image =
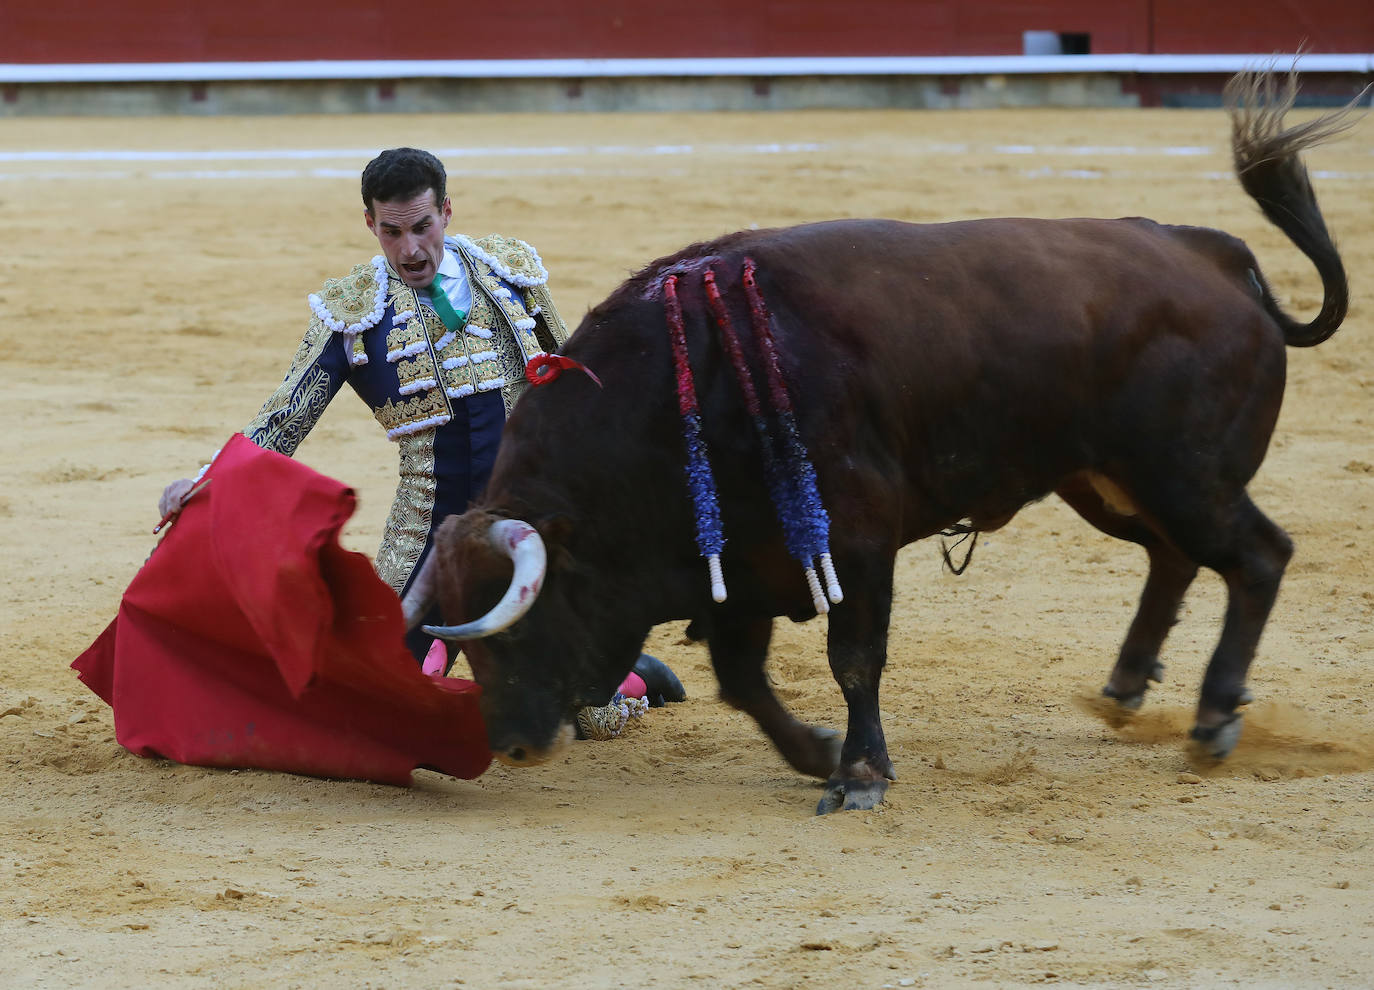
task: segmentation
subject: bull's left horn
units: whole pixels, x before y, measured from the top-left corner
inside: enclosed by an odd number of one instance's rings
[[[435,553],[431,552],[422,563],[402,601],[403,615],[407,631],[413,629],[420,621],[435,601],[434,578],[436,570]]]
[[[511,558],[514,568],[511,584],[498,604],[484,616],[471,622],[453,626],[422,626],[425,633],[447,640],[468,640],[486,637],[507,629],[527,613],[541,589],[546,569],[546,550],[542,539],[534,528],[521,520],[509,519],[495,522],[488,532],[488,538],[495,549]]]

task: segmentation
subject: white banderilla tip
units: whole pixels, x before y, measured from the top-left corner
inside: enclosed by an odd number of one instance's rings
[[[818,614],[827,614],[829,610],[829,605],[822,591],[819,579],[814,568],[808,567],[804,570],[806,578],[813,600],[814,606]]]
[[[713,600],[718,603],[726,601],[727,593],[719,557],[718,555],[710,555],[707,560],[709,576],[710,576]]]
[[[829,602],[836,604],[842,603],[844,596],[833,565],[830,553],[825,553],[820,556],[821,569],[827,586]]]

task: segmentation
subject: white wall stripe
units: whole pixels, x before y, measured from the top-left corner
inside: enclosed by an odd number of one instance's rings
[[[357,60],[48,64],[0,63],[0,83],[201,82],[299,80],[614,78],[666,78],[736,76],[911,76],[1115,73],[1228,73],[1280,63],[1285,69],[1296,56],[1276,53],[1183,55],[1122,53],[1093,55],[889,56],[865,57],[733,57],[589,59]],[[1326,72],[1364,73],[1374,70],[1374,53],[1309,53],[1300,59],[1303,73]]]

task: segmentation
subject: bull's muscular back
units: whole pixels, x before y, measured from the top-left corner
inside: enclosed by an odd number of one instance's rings
[[[1045,220],[1012,218],[925,225],[883,220],[847,220],[739,233],[691,247],[646,267],[588,315],[563,352],[589,365],[606,383],[602,391],[580,376],[531,393],[517,408],[490,487],[519,506],[544,507],[551,494],[536,478],[558,477],[556,496],[564,505],[635,514],[651,503],[673,533],[690,533],[679,418],[660,286],[666,272],[687,271],[679,286],[708,443],[729,525],[732,495],[740,490],[734,540],[769,522],[756,441],[698,284],[707,264],[716,272],[738,328],[747,333],[748,315],[738,282],[743,259],[753,257],[802,433],[816,466],[827,507],[840,526],[864,519],[895,546],[929,535],[964,517],[993,526],[1077,471],[1104,471],[1128,485],[1133,474],[1150,471],[1161,438],[1220,450],[1242,421],[1227,471],[1243,482],[1256,471],[1277,415],[1284,375],[1284,339],[1261,305],[1252,255],[1239,240],[1212,229],[1163,226],[1142,218]]]
[[[1060,220],[998,219],[925,226],[886,221],[840,221],[744,235],[700,247],[704,254],[721,254],[716,271],[738,271],[735,258],[754,257],[804,431],[837,517],[879,514],[902,520],[894,536],[901,544],[929,534],[964,516],[991,523],[1052,490],[1074,470],[1123,469],[1161,435],[1215,441],[1240,414],[1268,440],[1283,385],[1284,345],[1245,274],[1255,263],[1241,242],[1214,230],[1162,226],[1147,220]],[[1248,479],[1263,452],[1263,440],[1235,465]]]

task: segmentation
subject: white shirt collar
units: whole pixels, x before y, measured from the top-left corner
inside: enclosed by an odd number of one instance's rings
[[[463,266],[454,253],[454,249],[446,245],[443,257],[438,267],[438,273],[448,278],[457,278],[465,276]]]

